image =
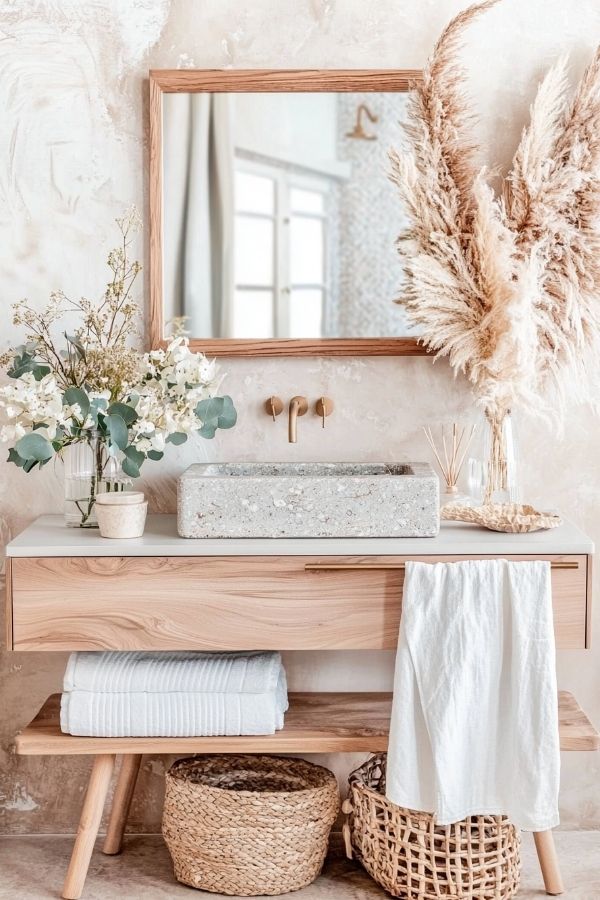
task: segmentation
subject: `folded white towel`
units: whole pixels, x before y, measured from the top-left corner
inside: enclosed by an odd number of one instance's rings
[[[202,692],[263,693],[275,690],[282,668],[281,655],[277,652],[259,651],[255,652],[219,653],[187,652],[106,651],[102,652],[75,652],[70,655],[63,683],[63,691],[80,690],[98,692]]]
[[[75,735],[105,737],[176,737],[271,734],[283,727],[284,713],[288,707],[285,671],[281,668],[275,690],[261,693],[203,692],[178,691],[158,692],[133,691],[127,692],[95,692],[77,689],[63,693],[61,701],[61,731]]]
[[[397,805],[435,813],[438,824],[449,824],[473,814],[507,814],[517,827],[537,832],[557,826],[560,765],[555,654],[549,563],[542,561],[479,560],[447,564],[406,563],[402,616],[396,665],[387,770],[387,797]]]

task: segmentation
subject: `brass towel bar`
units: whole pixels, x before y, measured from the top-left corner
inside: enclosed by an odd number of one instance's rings
[[[305,572],[348,571],[375,570],[404,570],[406,563],[402,562],[395,563],[391,562],[389,563],[307,563],[305,566]],[[579,565],[578,561],[551,561],[551,569],[577,569]]]

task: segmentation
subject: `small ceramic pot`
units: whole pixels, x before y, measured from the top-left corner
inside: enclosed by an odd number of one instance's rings
[[[105,538],[116,539],[122,539],[137,538],[143,536],[148,504],[144,501],[120,503],[115,502],[98,504],[96,512],[101,536]]]
[[[96,504],[107,505],[130,505],[144,502],[145,496],[143,492],[127,491],[120,491],[118,492],[110,492],[99,494],[96,499]]]

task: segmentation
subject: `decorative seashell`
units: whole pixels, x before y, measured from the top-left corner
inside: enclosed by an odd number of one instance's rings
[[[457,504],[446,504],[440,511],[441,519],[446,520],[466,522],[482,526],[494,531],[510,533],[526,533],[546,529],[554,528],[563,523],[560,516],[551,513],[541,512],[529,505],[513,504],[491,504],[478,507],[473,507]]]

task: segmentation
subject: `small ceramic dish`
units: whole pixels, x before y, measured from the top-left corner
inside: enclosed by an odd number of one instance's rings
[[[117,504],[113,503],[109,504],[97,504],[96,512],[100,533],[103,538],[122,539],[137,538],[143,536],[147,512],[148,503],[144,502]]]
[[[534,531],[554,528],[562,524],[560,516],[547,512],[540,512],[530,505],[512,504],[491,504],[478,507],[470,507],[461,505],[449,504],[442,508],[440,513],[441,519],[445,520],[466,522],[482,526],[490,530],[508,533],[529,533]]]
[[[112,491],[110,492],[97,494],[96,503],[102,505],[130,505],[144,502],[145,496],[143,492],[123,491]]]

